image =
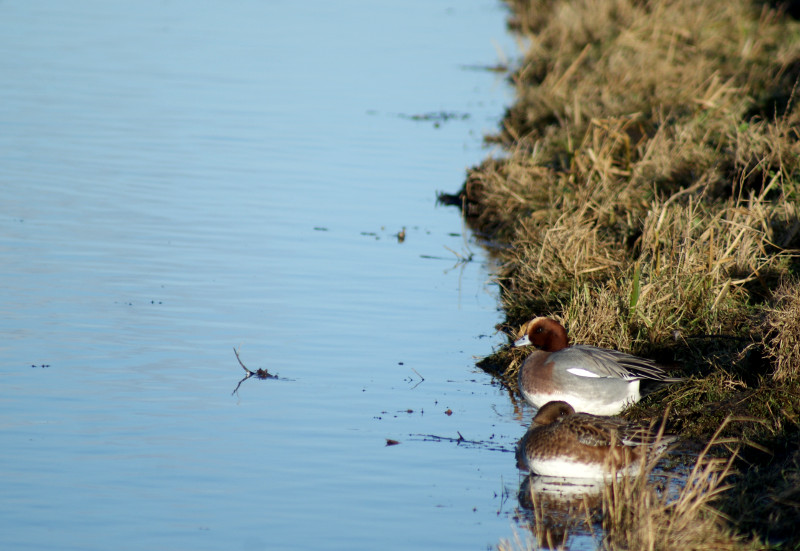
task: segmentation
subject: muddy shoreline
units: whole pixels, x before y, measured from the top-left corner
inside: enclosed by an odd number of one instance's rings
[[[521,324],[535,316],[557,317],[569,330],[573,341],[618,349],[656,360],[685,381],[653,395],[625,412],[631,420],[658,420],[668,406],[668,429],[688,442],[705,443],[724,424],[721,436],[732,441],[714,450],[722,458],[738,450],[728,488],[712,501],[723,528],[680,547],[701,548],[712,540],[717,548],[794,548],[800,544],[800,361],[800,113],[796,92],[800,70],[800,24],[779,5],[760,2],[618,1],[605,4],[510,0],[510,28],[525,38],[528,48],[511,78],[518,97],[490,142],[501,144],[507,155],[472,168],[461,191],[441,201],[459,205],[472,230],[484,237],[502,267],[497,275],[506,321],[497,328],[513,338]],[[504,347],[478,364],[516,391],[516,372],[526,352]],[[674,523],[676,513],[666,512],[659,522]],[[679,544],[665,539],[663,549]],[[698,518],[711,513],[699,508]]]

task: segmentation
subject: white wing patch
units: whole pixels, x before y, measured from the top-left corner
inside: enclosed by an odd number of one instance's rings
[[[595,373],[585,370],[581,368],[568,368],[566,371],[572,374],[580,377],[595,378],[600,378],[601,376]]]

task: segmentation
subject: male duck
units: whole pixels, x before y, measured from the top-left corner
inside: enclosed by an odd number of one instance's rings
[[[640,380],[664,383],[678,382],[683,379],[670,377],[651,360],[634,356],[615,350],[585,345],[568,346],[567,332],[559,322],[539,316],[523,326],[524,336],[513,344],[518,347],[532,344],[538,348],[526,358],[519,372],[518,386],[525,400],[537,407],[554,400],[566,401],[579,411],[599,415],[613,415],[619,413],[628,405],[641,399]]]
[[[676,437],[655,435],[646,429],[629,424],[618,418],[601,417],[575,411],[567,402],[555,401],[544,405],[534,417],[528,430],[516,447],[517,466],[539,475],[584,478],[602,478],[624,472],[636,474],[641,461],[652,447],[653,453],[660,454]]]

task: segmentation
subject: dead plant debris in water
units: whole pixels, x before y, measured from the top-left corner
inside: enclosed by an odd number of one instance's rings
[[[704,543],[677,545],[681,548],[800,547],[800,509],[797,491],[800,438],[800,96],[800,23],[788,13],[789,3],[748,0],[634,0],[551,2],[547,0],[507,0],[512,10],[511,27],[526,39],[527,51],[512,78],[518,100],[507,112],[499,132],[487,140],[502,145],[507,154],[472,168],[458,197],[446,196],[459,207],[475,232],[488,240],[500,267],[497,277],[507,321],[497,328],[512,336],[522,323],[536,316],[555,317],[567,327],[573,342],[614,348],[654,359],[688,379],[630,408],[628,417],[655,420],[669,406],[669,431],[702,442],[715,436],[752,442],[738,455],[722,454],[739,473],[718,484],[708,500],[693,493],[682,506],[699,527],[714,517],[713,537]],[[515,388],[514,374],[525,352],[503,348],[479,364]],[[609,548],[664,548],[666,539],[643,537],[639,542],[607,540]],[[666,529],[656,523],[648,526],[654,535]],[[725,423],[730,414],[750,421]]]
[[[251,377],[255,377],[259,379],[280,379],[279,375],[269,373],[268,370],[260,368],[255,371],[251,370],[245,366],[240,357],[239,352],[236,348],[233,349],[238,363],[246,373],[245,377],[239,381],[231,395],[235,395],[243,382]]]

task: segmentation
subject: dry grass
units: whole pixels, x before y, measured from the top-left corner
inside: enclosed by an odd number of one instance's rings
[[[776,381],[782,383],[797,380],[800,376],[800,282],[794,281],[790,283],[784,283],[776,290],[773,306],[767,308],[763,329],[763,343],[767,356],[771,359],[775,369],[773,376]]]
[[[706,378],[720,368],[735,379],[754,366],[747,351],[750,345],[764,346],[763,356],[773,363],[774,381],[796,380],[797,332],[787,331],[794,307],[775,293],[777,282],[797,277],[800,229],[800,110],[794,108],[795,81],[800,72],[800,38],[800,25],[767,8],[747,2],[587,0],[565,3],[514,1],[517,28],[531,41],[525,60],[515,77],[520,100],[508,113],[498,140],[508,145],[508,158],[490,159],[471,171],[462,193],[467,217],[480,233],[512,246],[498,250],[502,266],[498,275],[509,335],[534,314],[561,318],[575,342],[607,346],[684,364],[685,372]],[[506,375],[511,386],[520,354],[503,352],[485,364]]]
[[[790,518],[797,502],[784,496],[797,468],[791,459],[800,439],[800,93],[800,24],[767,3],[741,0],[574,0],[508,0],[514,13],[512,25],[530,45],[513,79],[518,98],[493,141],[503,144],[508,153],[503,159],[488,159],[470,172],[461,194],[466,218],[495,248],[501,267],[497,276],[507,320],[500,328],[511,335],[527,320],[540,314],[561,319],[575,342],[610,347],[654,358],[688,380],[633,408],[628,415],[636,419],[659,418],[665,404],[672,405],[671,428],[686,437],[708,439],[730,413],[754,420],[726,426],[724,436],[749,439],[775,453],[749,453],[739,466],[748,468],[721,505],[741,528],[765,536],[774,533],[756,519]],[[502,349],[479,364],[515,388],[515,374],[525,351]],[[755,491],[754,472],[774,490],[748,512],[743,494]],[[791,545],[800,545],[800,531],[781,530]]]
[[[724,422],[699,456],[693,468],[676,496],[671,496],[668,488],[658,488],[651,479],[656,463],[652,460],[643,468],[644,474],[634,479],[624,478],[614,481],[605,489],[603,503],[603,528],[607,534],[606,545],[607,549],[633,549],[642,551],[673,550],[733,550],[745,548],[741,538],[735,536],[727,524],[726,519],[714,506],[719,497],[731,487],[725,483],[732,472],[734,453],[726,459],[715,458],[710,455],[712,447],[731,442],[720,437]]]

